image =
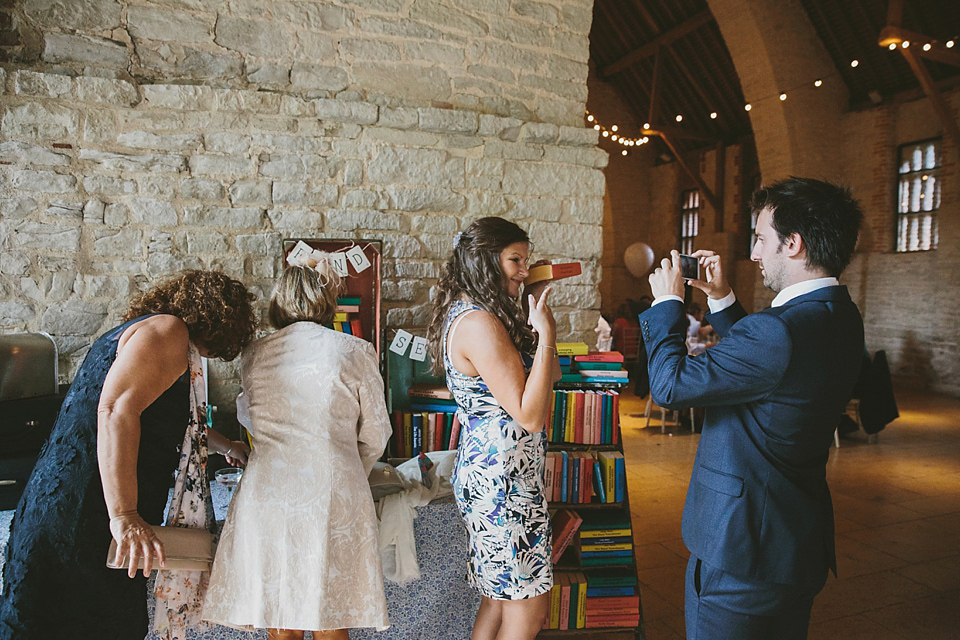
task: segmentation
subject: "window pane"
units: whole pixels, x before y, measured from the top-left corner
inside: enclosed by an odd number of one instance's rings
[[[931,142],[926,145],[925,150],[925,161],[923,169],[932,169],[938,166],[937,157],[938,156],[936,144]]]

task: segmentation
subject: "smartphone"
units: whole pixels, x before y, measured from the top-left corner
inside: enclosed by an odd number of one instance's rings
[[[688,255],[680,254],[681,277],[685,280],[700,280],[700,267],[698,259]]]

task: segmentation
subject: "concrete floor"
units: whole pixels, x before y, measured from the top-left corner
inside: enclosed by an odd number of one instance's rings
[[[869,444],[862,430],[842,440],[840,448],[832,450],[827,471],[836,511],[839,579],[831,577],[814,604],[809,639],[875,640],[960,638],[960,403],[960,399],[900,391],[896,392],[901,416],[880,433],[877,444]],[[645,401],[626,392],[621,400],[621,421],[647,640],[670,640],[684,638],[683,603],[683,577],[688,553],[681,539],[681,513],[699,436],[668,422],[666,435],[660,433],[658,409],[650,427],[644,428]]]

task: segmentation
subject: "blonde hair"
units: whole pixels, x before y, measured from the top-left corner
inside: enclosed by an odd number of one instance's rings
[[[323,260],[314,268],[306,266],[290,266],[285,269],[278,282],[271,297],[268,309],[268,319],[273,328],[280,329],[296,322],[307,321],[323,325],[327,325],[333,322],[342,279],[334,270],[329,260]]]

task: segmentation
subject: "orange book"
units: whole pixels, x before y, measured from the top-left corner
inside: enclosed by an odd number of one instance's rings
[[[631,596],[593,597],[586,598],[586,605],[587,613],[622,613],[626,614],[639,612],[639,595]]]
[[[584,435],[583,431],[584,425],[584,411],[585,393],[577,393],[575,396],[575,415],[574,438],[574,442],[579,443],[584,443]]]
[[[529,270],[528,277],[524,280],[524,284],[528,285],[545,280],[555,280],[580,275],[582,271],[580,262],[571,262],[569,263],[562,263],[542,265],[533,268]]]
[[[586,613],[586,628],[593,628],[630,627],[635,627],[639,626],[639,614],[626,614],[604,615]]]
[[[551,559],[554,564],[559,560],[563,553],[573,541],[576,533],[583,520],[576,512],[568,509],[559,509],[553,517],[551,523],[553,538]]]
[[[349,323],[351,330],[351,334],[355,336],[363,338],[364,337],[362,327],[362,322],[358,319],[350,319]]]

